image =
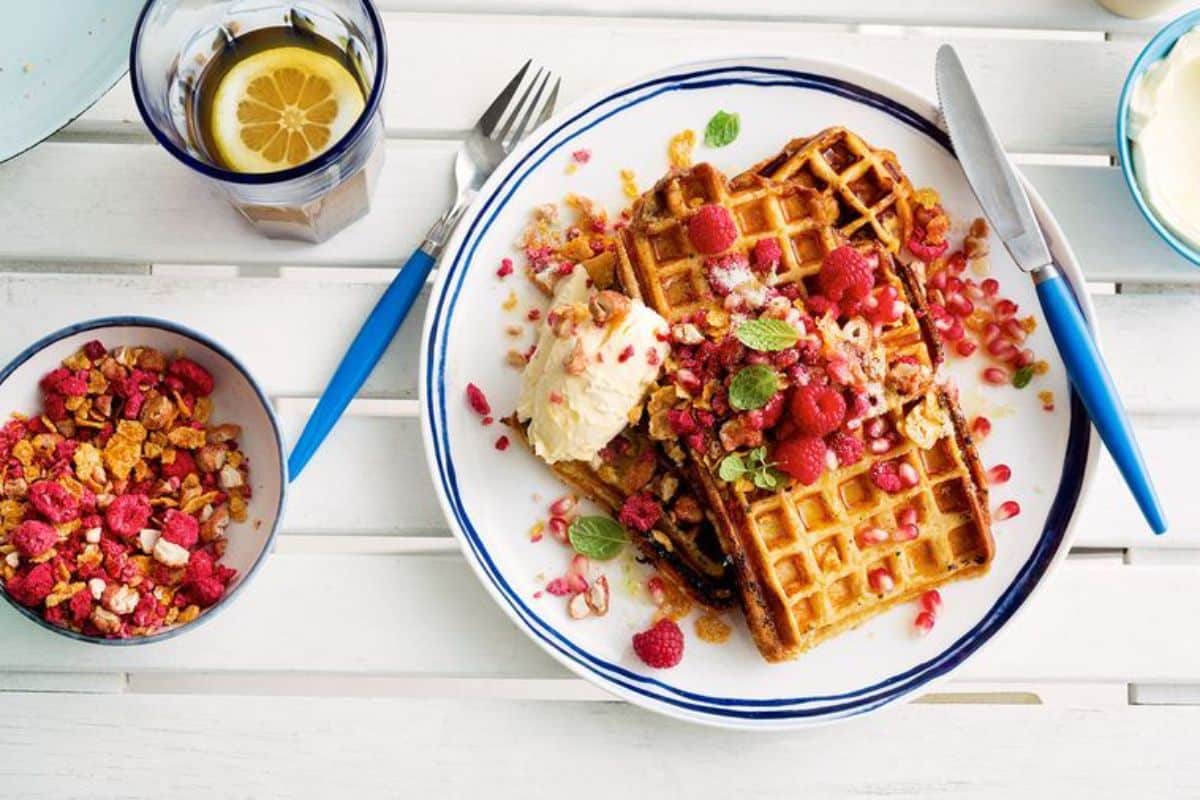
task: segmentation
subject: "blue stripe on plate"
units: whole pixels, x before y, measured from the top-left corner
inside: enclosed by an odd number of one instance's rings
[[[935,658],[860,690],[834,695],[771,699],[717,697],[680,689],[659,679],[639,674],[590,654],[535,614],[501,575],[462,504],[448,437],[444,396],[446,336],[468,267],[483,235],[523,181],[551,155],[600,122],[666,92],[693,90],[725,85],[788,86],[834,94],[876,108],[924,134],[952,153],[946,134],[921,114],[884,96],[853,83],[821,75],[779,68],[741,66],[705,69],[656,78],[613,93],[561,123],[514,165],[473,217],[463,242],[446,269],[442,292],[435,305],[426,375],[426,406],[431,421],[439,481],[464,538],[486,575],[532,634],[565,659],[615,687],[676,708],[700,714],[744,719],[839,718],[869,711],[897,699],[954,668],[989,639],[1017,611],[1047,569],[1062,541],[1081,490],[1089,448],[1089,424],[1079,398],[1072,391],[1070,428],[1062,476],[1042,534],[1031,555],[1008,588],[978,624]],[[616,101],[622,101],[555,143],[555,138],[590,114]]]

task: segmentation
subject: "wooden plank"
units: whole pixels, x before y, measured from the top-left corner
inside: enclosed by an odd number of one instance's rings
[[[1083,787],[1103,786],[1106,797],[1191,797],[1200,791],[1200,774],[1193,767],[1192,734],[1200,720],[1200,709],[1135,706],[1108,708],[1027,706],[909,705],[872,720],[826,728],[818,736],[808,733],[747,735],[685,725],[618,703],[517,701],[451,697],[422,699],[148,696],[78,698],[27,694],[0,698],[0,743],[10,757],[0,760],[0,776],[7,790],[31,800],[75,794],[96,798],[139,798],[228,796],[265,797],[385,796],[526,798],[546,787],[568,787],[572,798],[642,797],[667,787],[687,797],[795,797],[799,774],[807,796],[868,798],[935,797],[1001,798],[1079,795]]]
[[[98,648],[47,634],[5,606],[0,609],[0,670],[37,671],[150,672],[209,671],[463,676],[506,678],[558,678],[568,674],[506,620],[459,556],[323,556],[275,555],[237,603],[210,622],[181,637],[149,647]],[[955,675],[958,679],[989,682],[1068,681],[1103,683],[1200,683],[1200,647],[1180,635],[1200,613],[1199,566],[1144,566],[1069,560],[1004,633]]]
[[[176,163],[160,147],[148,144],[48,143],[0,168],[0,260],[143,263],[393,267],[418,243],[435,210],[450,200],[449,176],[455,142],[392,141],[371,215],[322,245],[266,239],[247,226],[216,192]],[[1024,167],[1030,177],[1054,208],[1090,281],[1196,282],[1200,272],[1162,243],[1135,210],[1116,168],[1053,165]]]
[[[505,79],[529,56],[553,67],[564,79],[563,104],[667,65],[710,58],[723,53],[794,53],[867,69],[934,98],[933,59],[938,46],[947,41],[957,45],[1002,139],[1013,150],[1112,152],[1113,113],[1120,85],[1141,44],[1139,39],[1107,41],[1103,38],[1054,37],[1052,43],[1042,39],[943,30],[909,33],[890,28],[847,30],[845,26],[801,24],[781,18],[773,21],[706,20],[689,8],[685,19],[643,19],[394,13],[385,15],[391,64],[385,102],[388,130],[394,135],[421,136],[468,129]],[[70,128],[72,134],[144,134],[126,79]],[[455,69],[445,70],[445,43],[454,42]],[[597,53],[604,53],[603,69],[597,69]]]

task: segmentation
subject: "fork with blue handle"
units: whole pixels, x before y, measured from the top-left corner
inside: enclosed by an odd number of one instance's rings
[[[297,478],[372,372],[412,307],[453,229],[483,184],[501,162],[528,133],[546,121],[553,112],[561,82],[548,70],[540,68],[530,77],[531,62],[527,61],[493,101],[474,126],[456,155],[454,170],[456,196],[453,204],[432,226],[419,247],[410,257],[378,302],[356,336],[324,391],[290,455],[288,463],[289,480]]]

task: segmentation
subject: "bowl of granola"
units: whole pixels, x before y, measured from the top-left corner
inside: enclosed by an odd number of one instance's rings
[[[102,318],[70,325],[35,342],[0,371],[0,566],[0,593],[17,612],[43,627],[81,641],[128,645],[161,640],[190,629],[229,603],[261,565],[272,544],[285,499],[285,462],[280,428],[266,394],[241,363],[221,345],[198,332],[165,320],[131,316]]]

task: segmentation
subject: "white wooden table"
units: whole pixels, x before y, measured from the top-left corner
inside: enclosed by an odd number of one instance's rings
[[[1200,356],[1192,338],[1200,308],[1200,273],[1172,254],[1139,218],[1113,165],[1113,112],[1123,76],[1145,39],[1162,23],[1119,20],[1085,0],[840,0],[383,0],[392,60],[386,104],[389,153],[372,216],[321,247],[268,241],[243,226],[224,202],[150,140],[134,109],[127,80],[54,139],[0,169],[0,362],[45,332],[81,318],[114,313],[156,314],[201,328],[232,347],[264,382],[293,436],[353,332],[450,190],[448,168],[457,140],[502,81],[529,55],[564,74],[564,100],[667,63],[731,52],[790,52],[849,61],[933,95],[933,54],[942,40],[956,43],[1008,147],[1059,217],[1091,282],[1106,348],[1175,527],[1168,537],[1150,537],[1107,460],[1082,508],[1072,555],[1025,614],[936,694],[865,721],[805,734],[753,736],[681,725],[614,701],[569,675],[514,628],[480,589],[443,524],[421,454],[416,397],[420,305],[347,417],[294,488],[277,552],[234,609],[179,640],[143,648],[97,648],[49,635],[0,606],[0,795],[21,797],[366,795],[638,797],[650,791],[696,796],[914,796],[1185,795],[1200,794],[1192,737],[1200,723],[1200,537],[1196,443],[1200,440]]]

